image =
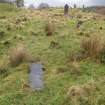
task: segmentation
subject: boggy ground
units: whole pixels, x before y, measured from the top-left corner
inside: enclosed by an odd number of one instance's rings
[[[81,42],[84,38],[88,38],[92,36],[96,37],[98,35],[104,39],[105,35],[105,20],[104,15],[89,12],[78,9],[69,10],[70,17],[63,17],[63,8],[54,8],[41,10],[37,10],[17,9],[12,6],[4,5],[0,4],[0,105],[105,105],[105,65],[97,61],[97,62],[93,59],[89,58],[83,59],[79,61],[70,61],[70,54],[81,51]],[[25,61],[21,62],[18,66],[10,66],[9,61],[9,54],[12,48],[17,48],[15,47],[20,44],[24,45],[25,49],[29,56],[33,56],[35,59],[39,59],[43,63],[45,67],[44,76],[44,80],[45,88],[40,92],[34,92],[29,88],[28,83],[28,67],[29,61]],[[45,30],[45,24],[50,20],[54,27],[52,36],[47,36]],[[78,21],[83,21],[83,23],[78,30],[76,27]],[[14,51],[13,54],[14,56]]]

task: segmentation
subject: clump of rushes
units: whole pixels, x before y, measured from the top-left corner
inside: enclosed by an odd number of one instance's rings
[[[70,55],[69,59],[69,63],[70,62],[80,61],[87,58],[95,59],[94,60],[98,62],[96,63],[105,63],[105,43],[103,39],[102,38],[102,37],[97,36],[93,37],[95,36],[91,36],[87,38],[87,37],[84,38],[81,43],[81,50],[78,52],[74,53],[74,52]]]
[[[103,45],[104,45],[102,38],[97,36],[93,37],[92,35],[92,37],[86,38],[83,39],[81,45],[82,51],[83,49],[83,54],[87,56],[88,57],[93,58],[97,58],[100,54],[102,51],[104,47]]]
[[[101,37],[95,36],[97,37],[91,37],[87,39],[84,39],[82,42],[81,47],[83,51],[82,50],[82,55],[86,57],[89,57],[97,61],[97,63],[105,63],[105,43],[102,39],[102,37]]]

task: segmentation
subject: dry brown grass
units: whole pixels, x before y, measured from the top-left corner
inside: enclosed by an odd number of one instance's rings
[[[80,86],[79,85],[75,86],[72,86],[70,87],[68,92],[67,93],[67,98],[73,101],[75,101],[75,100],[80,98],[81,97],[82,98],[90,96],[90,95],[96,91],[97,87],[95,82],[94,81],[90,81],[90,82]]]
[[[49,20],[46,24],[45,28],[45,32],[47,36],[52,36],[54,32],[54,24],[50,21]]]
[[[84,55],[88,56],[86,57],[97,58],[99,56],[101,51],[102,51],[103,47],[103,41],[101,37],[95,36],[91,36],[93,37],[85,38],[83,39],[81,45],[82,50],[83,48],[84,54]]]
[[[73,52],[71,53],[69,58],[67,62],[68,63],[74,62],[78,62],[84,59],[89,58],[93,59],[98,63],[105,63],[105,41],[102,39],[105,39],[101,36],[99,36],[95,35],[95,36],[86,37],[82,40],[81,45],[81,50],[80,51],[75,53],[76,52]]]
[[[68,90],[67,95],[68,99],[72,100],[76,100],[74,99],[77,98],[81,96],[85,96],[85,92],[83,88],[81,87],[83,86],[72,86],[71,88],[70,86],[69,92]]]
[[[26,56],[26,52],[24,47],[21,43],[21,45],[16,46],[16,48],[11,49],[9,55],[10,64],[13,66],[17,66],[18,65],[24,60]]]
[[[97,78],[96,80],[91,79],[91,80],[82,85],[75,85],[71,86],[67,92],[66,96],[65,99],[66,97],[65,103],[70,103],[70,105],[81,105],[79,104],[88,105],[99,105],[104,102],[104,87],[105,77],[103,77],[99,78],[101,77]]]
[[[77,53],[73,52],[70,54],[69,60],[68,58],[67,63],[80,61],[81,60],[85,58],[86,58],[85,55],[84,56],[82,52],[75,52]]]
[[[81,68],[79,63],[75,61],[71,62],[71,64],[70,68],[72,69],[71,72],[73,74],[80,75],[81,73]]]
[[[5,74],[8,72],[8,60],[6,59],[2,59],[0,62],[0,75]]]
[[[95,81],[91,81],[87,83],[82,86],[82,87],[87,94],[91,94],[93,92],[97,89],[96,82]]]

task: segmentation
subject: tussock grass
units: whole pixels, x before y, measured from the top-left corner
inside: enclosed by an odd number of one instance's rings
[[[105,43],[103,39],[103,37],[99,36],[91,36],[91,37],[83,39],[81,44],[82,52],[82,56],[86,56],[84,57],[87,58],[89,57],[96,60],[98,63],[104,63],[105,61]]]
[[[84,103],[86,105],[94,104],[99,105],[100,102],[98,101],[102,98],[101,97],[96,99],[98,100],[96,101],[95,101],[94,97],[95,99],[95,94],[100,94],[98,93],[97,92],[97,88],[100,92],[100,88],[99,84],[103,82],[102,81],[94,82],[96,81],[91,81],[87,83],[86,83],[83,85],[78,85],[74,86],[76,85],[70,87],[69,91],[67,93],[67,99],[69,102],[70,103],[72,104],[70,105],[81,105],[79,104]]]
[[[54,32],[54,24],[50,21],[49,20],[46,24],[45,28],[45,32],[47,36],[52,36]]]
[[[75,97],[82,96],[86,93],[85,92],[81,86],[72,86],[71,88],[70,86],[69,92],[68,90],[67,96],[73,100],[74,98]]]
[[[26,51],[23,45],[22,44],[17,46],[16,47],[16,48],[11,49],[9,55],[10,64],[13,66],[17,66],[18,65],[25,59],[26,55]]]

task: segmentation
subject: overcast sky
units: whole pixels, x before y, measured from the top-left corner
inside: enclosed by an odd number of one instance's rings
[[[79,5],[77,6],[82,6],[84,3],[86,6],[97,5],[105,5],[105,0],[25,0],[25,5],[27,6],[31,4],[33,4],[37,7],[41,2],[47,3],[51,6],[64,6],[65,3],[67,3],[72,6],[75,4]]]

